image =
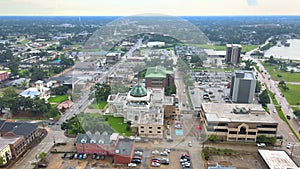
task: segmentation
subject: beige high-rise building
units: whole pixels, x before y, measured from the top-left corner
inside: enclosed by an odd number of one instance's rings
[[[240,62],[241,58],[240,58],[242,47],[241,45],[237,44],[227,44],[226,47],[227,47],[226,52],[225,61],[227,64],[238,65]]]

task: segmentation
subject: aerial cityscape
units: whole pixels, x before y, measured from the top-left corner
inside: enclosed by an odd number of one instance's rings
[[[221,0],[198,0],[184,1],[180,0],[150,1],[127,0],[119,1],[113,0],[89,1],[47,0],[43,1],[31,0],[5,0],[0,3],[0,168],[15,169],[95,169],[110,168],[127,169],[131,168],[146,169],[160,168],[165,169],[295,169],[300,168],[300,25],[299,1],[295,0],[280,1],[246,0],[225,1]]]

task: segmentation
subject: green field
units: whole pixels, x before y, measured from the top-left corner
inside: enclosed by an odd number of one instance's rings
[[[283,93],[287,100],[290,105],[297,105],[298,102],[300,105],[300,85],[296,85],[289,84],[285,85],[290,89],[287,91],[283,91],[281,88],[282,93]]]
[[[100,102],[96,104],[96,103],[91,104],[90,103],[89,108],[94,109],[104,109],[107,104],[107,102],[105,101],[101,102]]]
[[[221,51],[224,50],[222,51],[226,50],[226,46],[224,45],[214,45],[202,44],[200,44],[195,46],[198,46],[204,49],[213,49],[217,51]],[[242,52],[247,52],[252,50],[258,47],[257,45],[242,45]]]
[[[69,95],[67,94],[65,95],[58,96],[52,97],[51,97],[47,100],[51,103],[60,103],[68,99]]]
[[[126,136],[131,136],[132,132],[130,128],[130,130],[127,130],[127,125],[128,127],[127,123],[124,123],[124,118],[122,117],[114,117],[110,115],[103,115],[104,118],[108,118],[108,122],[111,127],[115,130],[115,132],[122,134],[124,134]]]
[[[286,82],[300,82],[300,73],[296,73],[284,72],[279,69],[279,66],[272,66],[265,64],[267,63],[262,63],[262,64],[271,76],[273,80],[274,79],[276,81],[284,80]],[[282,77],[278,77],[279,74]]]

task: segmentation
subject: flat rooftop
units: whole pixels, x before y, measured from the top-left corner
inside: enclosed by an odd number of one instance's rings
[[[267,164],[270,169],[299,169],[299,168],[296,164],[288,155],[285,151],[275,150],[258,150],[259,153],[262,158],[266,164]]]
[[[116,147],[116,154],[128,156],[130,156],[131,153],[133,148],[134,148],[133,146],[134,142],[133,140],[126,138],[122,139],[119,139],[119,140]]]
[[[202,108],[205,114],[206,118],[208,122],[243,122],[262,123],[277,124],[277,122],[263,109],[261,105],[257,104],[236,104],[216,103],[202,103]],[[244,114],[238,113],[234,113],[233,110],[235,109],[239,110],[243,109],[248,111],[249,112]]]

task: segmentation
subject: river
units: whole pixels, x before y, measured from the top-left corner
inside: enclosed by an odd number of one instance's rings
[[[265,57],[270,57],[271,55],[275,58],[287,59],[296,60],[300,60],[300,39],[290,39],[287,41],[291,44],[290,45],[289,47],[285,47],[284,45],[279,46],[277,45],[270,48],[269,50],[265,51]],[[280,44],[280,42],[277,43]]]

